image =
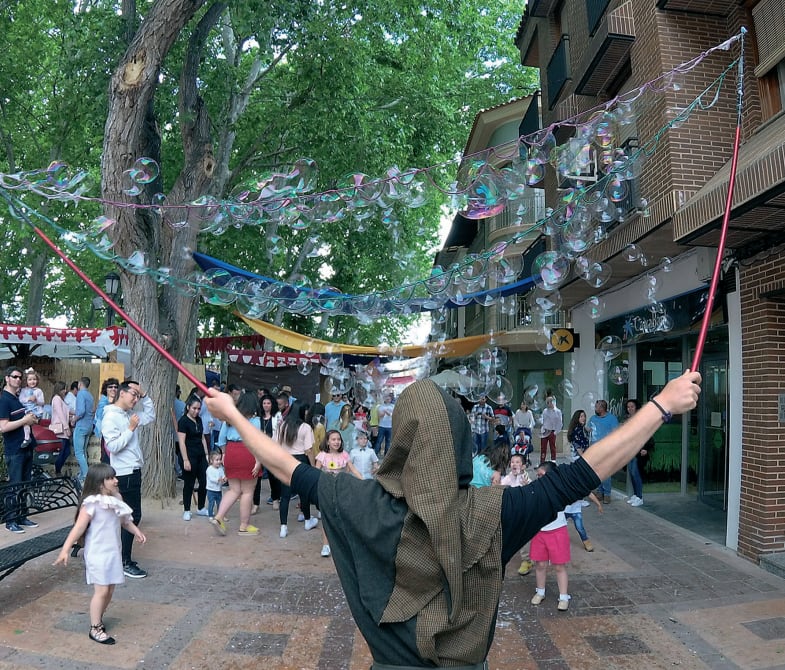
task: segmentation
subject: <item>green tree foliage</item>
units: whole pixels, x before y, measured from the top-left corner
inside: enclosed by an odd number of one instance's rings
[[[346,176],[358,172],[379,178],[391,167],[425,167],[458,157],[477,111],[534,91],[537,76],[520,68],[512,40],[520,14],[519,4],[504,0],[489,8],[476,0],[321,2],[294,0],[208,2],[204,0],[32,0],[2,4],[5,51],[0,56],[0,95],[4,172],[43,166],[55,158],[90,170],[99,180],[105,201],[149,203],[158,191],[172,204],[187,204],[206,194],[220,199],[236,196],[270,173],[284,170],[302,156],[317,161],[320,191],[342,185]],[[398,210],[385,221],[380,214],[295,231],[264,222],[255,227],[226,227],[222,235],[201,235],[192,227],[171,227],[175,216],[105,205],[103,212],[118,222],[109,230],[115,252],[123,256],[142,250],[152,267],[165,267],[182,277],[193,269],[186,250],[196,248],[257,272],[285,280],[301,275],[351,294],[394,288],[427,274],[446,197],[439,191],[456,178],[452,165],[438,171],[431,199],[423,208]],[[196,334],[197,301],[145,276],[123,272],[122,281],[128,313],[178,358],[189,360]],[[14,261],[0,276],[6,295],[18,297],[3,304],[9,320],[20,319],[34,274],[32,257],[48,258],[38,243],[3,212],[0,216],[12,233],[3,240]],[[384,323],[347,317],[322,319],[285,317],[301,331],[369,342],[404,336],[406,319]],[[73,325],[85,325],[91,295],[57,264],[39,264],[51,288],[43,302],[44,317],[67,313]],[[161,416],[168,412],[174,377],[138,337],[131,335],[135,374],[150,390]],[[122,174],[139,156],[151,156],[161,164],[161,176],[136,199],[125,195]],[[97,206],[38,203],[62,227],[84,230],[99,212]],[[228,310],[202,305],[198,315],[212,332],[238,328]],[[162,424],[147,459],[167,473],[170,433]],[[77,259],[98,282],[109,266],[82,253]],[[172,490],[168,481],[147,492],[160,496]]]

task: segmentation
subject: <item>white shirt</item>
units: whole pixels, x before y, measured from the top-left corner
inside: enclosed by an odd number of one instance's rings
[[[390,403],[383,403],[378,406],[379,427],[388,428],[392,428],[392,413],[394,409],[394,405]]]
[[[128,413],[115,404],[107,405],[104,411],[101,428],[102,435],[104,439],[106,449],[110,456],[110,463],[118,476],[128,475],[143,466],[144,459],[138,438],[138,427],[152,423],[155,419],[155,412],[152,400],[147,396],[138,401],[133,409]],[[136,413],[139,417],[139,425],[136,430],[130,430],[129,425],[130,417]]]
[[[541,531],[551,531],[567,525],[567,521],[563,511],[559,511],[557,515],[556,519],[552,522],[541,528]]]

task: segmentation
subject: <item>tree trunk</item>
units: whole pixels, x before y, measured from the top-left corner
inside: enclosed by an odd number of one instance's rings
[[[152,112],[154,96],[162,63],[180,33],[204,4],[204,0],[158,0],[152,6],[140,25],[110,82],[109,107],[105,129],[102,162],[102,196],[107,203],[149,204],[154,193],[161,190],[162,177],[149,185],[139,196],[127,196],[124,172],[140,157],[147,156],[159,159],[160,137]],[[133,376],[152,397],[158,419],[154,425],[142,431],[142,444],[146,463],[143,487],[143,495],[161,499],[174,495],[174,474],[172,464],[172,426],[170,409],[173,405],[176,371],[133,330],[128,329]],[[152,210],[107,204],[106,214],[117,222],[108,230],[119,256],[127,258],[136,251],[144,252],[150,265],[170,267],[173,276],[185,276],[192,261],[181,250],[195,248],[197,231],[190,226],[175,230],[163,223],[159,215]],[[169,285],[159,286],[151,276],[121,271],[125,309],[131,318],[176,358],[183,357],[185,341],[180,325],[192,323],[196,302],[178,293]],[[185,203],[189,194],[204,192],[212,176],[210,145],[186,152],[183,168],[169,196],[169,203]],[[192,142],[184,130],[184,145]]]

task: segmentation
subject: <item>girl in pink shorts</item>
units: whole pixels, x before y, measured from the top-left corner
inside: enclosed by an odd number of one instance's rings
[[[530,559],[535,562],[536,592],[530,602],[536,606],[545,600],[545,590],[547,566],[549,562],[553,566],[559,591],[558,611],[568,611],[570,596],[568,592],[568,582],[567,565],[571,561],[570,540],[564,511],[560,511],[555,520],[542,528],[531,541],[530,548]],[[546,460],[539,466],[536,472],[537,476],[541,477],[554,468],[556,464]]]

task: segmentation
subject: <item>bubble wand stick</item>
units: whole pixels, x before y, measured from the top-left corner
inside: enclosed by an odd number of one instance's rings
[[[140,335],[162,356],[191,382],[195,386],[206,395],[208,395],[207,385],[196,377],[167,351],[148,333],[138,324],[77,266],[55,243],[32,222],[24,210],[0,188],[0,194],[8,203],[12,213],[26,222],[40,239],[76,273],[78,277],[98,295]]]
[[[698,371],[713,311],[714,298],[717,290],[723,259],[732,205],[740,144],[742,117],[743,95],[744,55],[744,37],[747,31],[743,26],[741,30],[739,67],[737,78],[737,103],[736,108],[737,114],[735,134],[731,163],[727,196],[714,268],[702,323],[696,345],[696,349],[690,370]]]

